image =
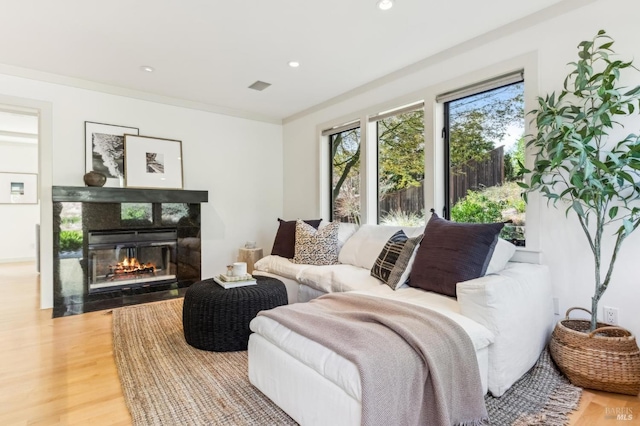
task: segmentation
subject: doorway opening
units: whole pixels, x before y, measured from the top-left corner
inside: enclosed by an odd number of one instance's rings
[[[0,104],[0,221],[3,225],[0,230],[0,240],[8,243],[0,245],[0,263],[34,262],[34,269],[39,270],[39,236],[40,214],[39,153],[39,112],[35,109]]]

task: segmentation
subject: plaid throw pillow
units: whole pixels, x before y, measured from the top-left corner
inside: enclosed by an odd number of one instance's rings
[[[409,239],[404,232],[400,230],[390,237],[375,262],[371,271],[371,275],[381,280],[391,288],[395,290],[407,281],[414,257],[415,249],[422,239],[422,235]]]

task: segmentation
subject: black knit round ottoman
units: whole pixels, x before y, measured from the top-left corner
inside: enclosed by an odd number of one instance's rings
[[[287,296],[286,289],[283,283],[276,279],[262,276],[256,278],[258,284],[248,286],[226,289],[217,284],[212,278],[192,284],[185,293],[183,309],[183,326],[185,338],[190,345],[200,349],[221,352],[246,350],[250,333],[249,322],[261,311],[287,304]]]

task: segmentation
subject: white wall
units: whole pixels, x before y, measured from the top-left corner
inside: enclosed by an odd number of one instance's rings
[[[209,277],[224,270],[224,266],[237,257],[237,250],[247,240],[254,240],[269,251],[277,225],[276,218],[282,215],[282,126],[163,104],[12,76],[0,75],[0,100],[11,97],[38,100],[51,105],[51,147],[43,147],[42,161],[52,165],[52,185],[84,186],[82,178],[85,172],[84,121],[91,121],[137,127],[142,135],[182,140],[183,155],[184,189],[209,190],[209,202],[202,205],[202,277]],[[48,268],[43,267],[41,307],[52,307],[52,279],[44,273]],[[52,233],[51,224],[42,221],[42,233]],[[50,196],[50,190],[42,193],[44,197]],[[47,148],[52,148],[52,154],[46,154]],[[42,262],[52,261],[43,256]],[[50,250],[50,243],[43,249]]]
[[[322,214],[320,184],[318,177],[320,168],[318,128],[329,123],[338,124],[359,117],[360,112],[376,105],[392,104],[394,99],[411,97],[411,93],[431,96],[447,87],[452,88],[453,80],[473,82],[475,78],[481,80],[488,70],[506,70],[518,58],[533,58],[535,70],[528,75],[537,74],[533,80],[525,76],[527,86],[533,84],[537,95],[560,89],[567,70],[566,64],[577,57],[577,45],[580,41],[592,38],[599,29],[605,29],[616,41],[614,48],[626,58],[640,59],[640,49],[636,16],[640,13],[640,5],[634,0],[599,0],[567,14],[555,17],[531,27],[523,25],[497,32],[485,39],[485,43],[477,46],[472,42],[456,48],[455,54],[442,55],[430,65],[394,78],[387,78],[379,86],[365,90],[339,102],[295,119],[286,121],[284,128],[284,214],[285,218],[314,217]],[[565,218],[564,211],[546,207],[544,203],[532,206],[534,211],[539,208],[539,213],[527,212],[528,224],[535,221],[539,227],[539,246],[542,262],[550,266],[556,295],[560,300],[561,313],[572,305],[590,308],[590,297],[593,292],[593,263],[583,235],[574,217]],[[619,308],[621,324],[640,336],[640,279],[635,269],[634,259],[640,249],[640,231],[627,240],[621,251],[611,287],[602,299],[600,304]],[[626,131],[638,133],[640,129],[640,118],[627,123]],[[635,73],[627,85],[640,84],[640,74]],[[427,114],[427,127],[436,135],[434,124]],[[435,137],[427,134],[426,146],[433,145]],[[427,113],[434,108],[427,102]]]
[[[0,204],[0,223],[4,224],[0,230],[0,241],[7,242],[0,245],[0,262],[34,260],[36,256],[36,235],[35,226],[39,221],[39,206],[35,204]],[[38,148],[37,144],[15,143],[0,143],[0,172],[21,173],[38,173]]]

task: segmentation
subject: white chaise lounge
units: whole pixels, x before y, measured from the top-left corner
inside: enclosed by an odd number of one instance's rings
[[[485,276],[457,283],[457,298],[403,285],[395,291],[371,275],[370,270],[388,239],[401,228],[372,225],[364,225],[346,239],[339,253],[340,264],[327,266],[300,265],[278,256],[268,256],[256,264],[257,273],[278,277],[286,284],[290,302],[309,300],[322,294],[343,291],[354,291],[360,294],[402,301],[434,310],[450,318],[462,327],[472,341],[484,391],[499,397],[534,364],[547,342],[553,323],[551,287],[547,267],[509,261],[515,248],[502,241],[496,247]],[[361,419],[361,389],[359,373],[354,364],[334,352],[267,317],[259,316],[251,324],[252,333],[249,343],[249,377],[251,382],[298,422],[305,425],[357,425]],[[402,228],[409,237],[421,234],[425,228]],[[343,236],[350,233],[343,228]]]

